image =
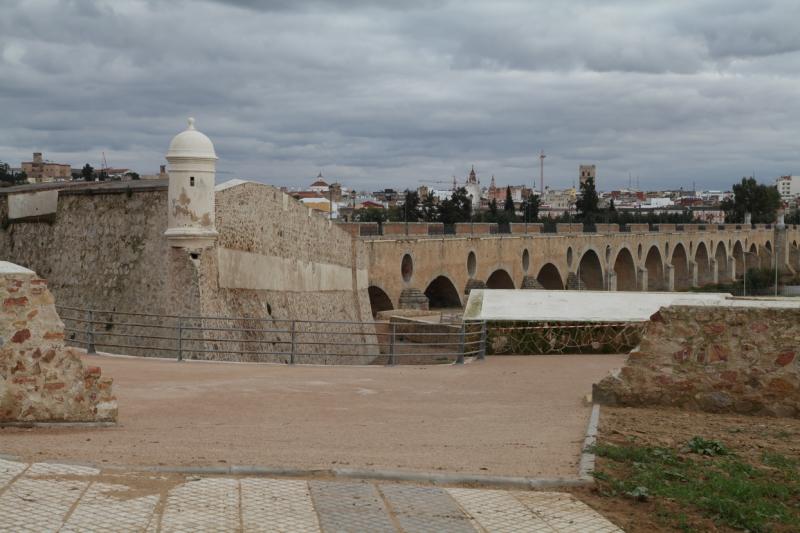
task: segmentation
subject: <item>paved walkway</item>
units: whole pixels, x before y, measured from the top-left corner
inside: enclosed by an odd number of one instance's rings
[[[622,531],[584,504],[567,494],[551,492],[522,492],[374,483],[240,477],[189,477],[140,473],[111,473],[83,466],[43,463],[28,463],[0,460],[0,531],[21,532],[63,531],[68,532],[100,531],[193,532],[211,531],[332,532],[371,532],[375,531],[436,532],[608,532]]]

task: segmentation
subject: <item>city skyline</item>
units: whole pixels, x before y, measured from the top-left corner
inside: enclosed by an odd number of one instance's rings
[[[800,11],[792,2],[693,2],[643,6],[626,2],[507,3],[501,11],[477,2],[414,1],[401,6],[373,7],[361,2],[195,2],[99,2],[10,2],[0,23],[0,101],[5,113],[0,135],[0,158],[15,167],[39,150],[55,161],[97,166],[104,151],[111,165],[154,174],[164,162],[163,145],[191,114],[216,141],[221,179],[239,177],[298,188],[320,171],[357,189],[414,188],[428,180],[464,179],[473,163],[484,185],[493,173],[502,184],[538,184],[538,150],[546,151],[545,183],[559,188],[577,183],[579,164],[597,164],[598,189],[627,187],[629,173],[642,189],[693,188],[724,189],[750,173],[768,184],[782,174],[800,174],[797,143],[800,106],[795,98],[800,41],[791,27]]]

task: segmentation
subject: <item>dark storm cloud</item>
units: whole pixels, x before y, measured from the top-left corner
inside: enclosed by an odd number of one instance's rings
[[[222,172],[293,186],[303,185],[320,170],[355,187],[416,186],[422,180],[448,180],[453,173],[463,177],[473,163],[484,180],[494,174],[501,183],[529,182],[538,172],[536,152],[546,149],[548,183],[571,185],[580,162],[596,162],[601,189],[627,184],[629,173],[647,187],[692,186],[723,187],[754,170],[764,178],[799,172],[797,83],[800,64],[800,35],[792,26],[800,17],[798,2],[749,2],[733,0],[649,2],[576,0],[563,2],[418,0],[409,2],[344,0],[302,2],[241,0],[195,1],[4,0],[0,30],[0,159],[16,164],[38,149],[54,160],[96,164],[104,150],[111,164],[153,173],[158,168],[169,140],[191,114],[216,143]]]

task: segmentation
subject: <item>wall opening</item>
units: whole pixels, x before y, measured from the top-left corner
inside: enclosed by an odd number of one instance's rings
[[[429,309],[461,308],[461,303],[458,292],[452,282],[445,276],[438,276],[426,287],[425,294],[429,300]]]
[[[582,255],[578,268],[578,275],[585,289],[594,290],[603,290],[604,287],[602,267],[598,255],[592,250],[588,250]]]
[[[402,259],[401,264],[401,273],[404,281],[409,282],[413,274],[413,260],[410,254],[405,254]]]
[[[690,288],[691,284],[691,279],[688,264],[688,257],[683,244],[679,243],[674,247],[671,261],[674,277],[674,286],[675,290],[686,290]]]
[[[631,254],[627,248],[622,248],[618,253],[614,265],[614,271],[616,274],[616,283],[618,291],[635,291],[637,288],[637,280],[635,263]]]
[[[195,186],[195,177],[191,176],[193,177],[190,177],[190,186],[193,187]]]
[[[467,266],[468,274],[470,277],[474,277],[477,269],[477,263],[476,256],[473,250],[468,253]]]
[[[645,259],[645,267],[647,271],[647,281],[648,291],[663,291],[667,290],[667,286],[664,273],[663,262],[658,246],[653,245],[649,250]]]
[[[373,318],[377,316],[377,313],[381,311],[392,310],[393,306],[390,298],[382,289],[376,286],[368,286],[368,292],[372,314]]]
[[[529,269],[530,263],[530,258],[528,249],[524,249],[522,256],[522,267],[524,272],[527,273]]]
[[[486,285],[487,289],[514,289],[515,287],[511,277],[504,269],[498,269],[490,275],[490,276],[487,280]]]
[[[544,264],[537,275],[537,281],[541,284],[544,289],[553,290],[564,290],[564,285],[561,276],[557,268],[552,263]]]

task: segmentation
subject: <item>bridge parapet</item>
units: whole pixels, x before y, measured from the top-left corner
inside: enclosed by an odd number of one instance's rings
[[[556,233],[582,233],[584,228],[583,229],[583,224],[577,223],[556,223]]]
[[[622,231],[633,233],[645,233],[650,231],[650,225],[646,223],[635,223],[631,224],[626,224]]]
[[[617,233],[621,230],[619,224],[603,223],[595,224],[596,233]]]
[[[510,223],[511,233],[516,234],[522,234],[531,233],[536,234],[541,233],[544,225],[541,223]]]

